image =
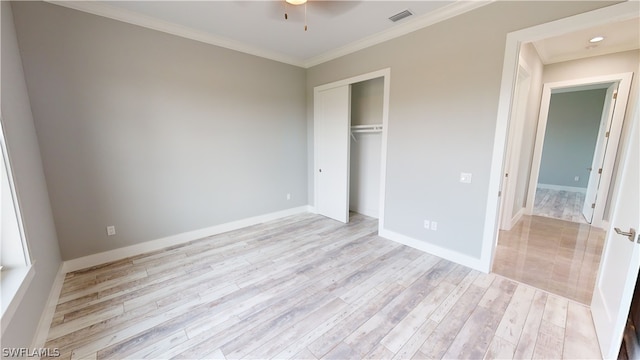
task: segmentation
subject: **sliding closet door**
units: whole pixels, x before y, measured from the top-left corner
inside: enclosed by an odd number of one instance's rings
[[[315,92],[314,100],[315,182],[315,197],[316,211],[320,214],[345,223],[349,222],[349,149],[350,143],[349,138],[350,116],[351,112],[350,107],[350,85],[346,85]]]

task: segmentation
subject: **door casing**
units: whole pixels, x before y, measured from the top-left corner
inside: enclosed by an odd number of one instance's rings
[[[624,2],[599,9],[508,33],[506,40],[501,83],[491,164],[489,172],[489,178],[482,249],[478,269],[487,272],[491,271],[498,239],[499,215],[501,202],[499,194],[504,173],[503,165],[507,142],[508,129],[511,106],[513,98],[513,87],[515,83],[518,65],[519,51],[522,44],[606,24],[635,18],[640,10],[640,4],[636,2]]]
[[[597,199],[591,224],[596,227],[603,228],[603,218],[612,177],[614,173],[615,161],[627,104],[633,73],[622,73],[570,80],[544,84],[533,159],[526,208],[527,214],[533,214],[534,201],[539,175],[550,102],[552,93],[572,88],[588,86],[597,86],[603,84],[618,83],[618,97],[613,109],[614,113],[611,122],[610,132],[602,171],[600,184],[597,191]]]
[[[321,117],[320,111],[315,105],[315,100],[318,96],[319,92],[368,80],[382,77],[384,82],[383,88],[382,135],[380,177],[379,208],[379,213],[378,226],[379,230],[384,228],[384,212],[385,206],[386,180],[387,139],[387,134],[389,114],[390,85],[391,75],[391,68],[386,68],[380,70],[345,79],[314,87],[314,166],[313,170],[314,178],[314,202],[317,203],[319,194],[318,183],[318,167],[319,163],[317,147],[320,140],[316,129],[318,125],[317,120]],[[349,204],[348,191],[344,201],[348,213]],[[347,187],[349,185],[349,180],[348,174],[344,180]],[[347,153],[343,155],[348,158],[351,155]],[[344,135],[349,136],[349,134]]]
[[[639,2],[625,2],[600,9],[520,30],[507,34],[495,134],[489,181],[487,205],[485,215],[485,227],[480,261],[485,271],[489,272],[492,266],[498,238],[498,231],[500,206],[499,193],[504,172],[503,164],[507,140],[510,106],[512,99],[519,54],[520,45],[525,42],[537,41],[542,39],[609,23],[622,21],[637,17],[640,7]],[[611,205],[615,208],[616,202],[620,195],[620,191],[618,187],[612,194],[614,200]],[[633,291],[624,294],[621,301],[630,301]],[[625,171],[622,165],[619,171]]]

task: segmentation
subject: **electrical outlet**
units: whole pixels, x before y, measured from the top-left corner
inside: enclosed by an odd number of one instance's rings
[[[107,226],[106,231],[107,231],[107,235],[110,236],[114,236],[116,233],[115,226]]]
[[[579,180],[579,176],[575,176],[574,179],[574,181],[578,182]]]
[[[438,223],[434,221],[432,221],[431,224],[431,230],[436,231],[437,231]]]
[[[426,229],[430,229],[430,221],[428,220],[424,220],[424,228]]]
[[[289,200],[291,199],[291,195],[289,192],[286,196],[286,199]]]

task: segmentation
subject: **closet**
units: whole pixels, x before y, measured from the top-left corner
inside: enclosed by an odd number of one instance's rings
[[[351,84],[351,96],[350,157],[349,210],[361,214],[375,218],[379,217],[380,184],[381,164],[384,82],[384,78],[381,77]]]
[[[386,128],[388,120],[390,68],[387,68],[358,76],[314,87],[314,212],[344,223],[348,223],[350,211],[377,218],[381,228],[384,223],[384,192],[386,159]]]

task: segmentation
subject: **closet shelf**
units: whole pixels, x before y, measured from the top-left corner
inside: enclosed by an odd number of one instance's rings
[[[354,133],[365,133],[382,132],[383,127],[382,124],[374,124],[372,125],[357,125],[351,126],[351,132]]]

